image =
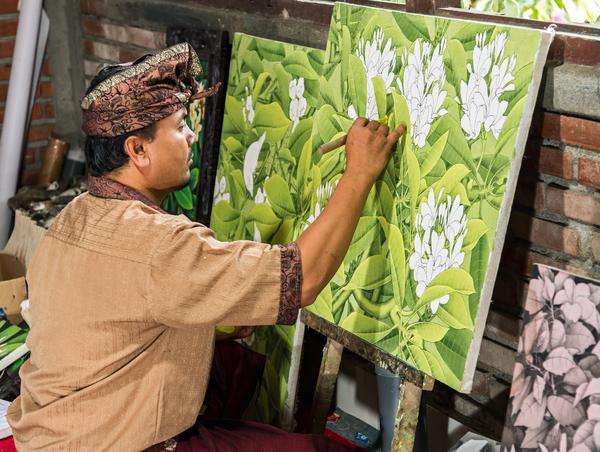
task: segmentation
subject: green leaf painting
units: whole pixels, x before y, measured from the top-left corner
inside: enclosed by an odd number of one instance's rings
[[[319,100],[319,80],[324,53],[322,51],[235,33],[231,59],[219,160],[217,171],[211,225],[219,239],[226,241],[246,239],[276,244],[290,243],[304,230],[320,199],[330,196],[332,187],[313,195],[320,185],[321,174],[317,167],[311,168],[311,133],[313,126],[313,116]],[[281,425],[291,362],[295,327],[291,326],[260,327],[247,342],[252,349],[268,356],[256,407],[255,417],[258,421]],[[322,299],[323,316],[328,312],[327,302]]]
[[[197,197],[200,169],[200,162],[203,134],[203,125],[205,105],[205,99],[204,98],[191,103],[188,108],[188,114],[186,120],[188,125],[198,138],[192,146],[192,162],[190,170],[190,179],[187,185],[179,190],[168,195],[163,202],[162,207],[168,212],[177,215],[184,214],[193,221],[196,221]],[[205,87],[207,83],[206,75],[208,72],[208,61],[200,60],[203,70],[203,74],[196,79],[201,87]]]
[[[405,122],[407,129],[388,165],[373,188],[343,264],[315,304],[307,309],[333,322],[458,390],[469,391],[474,369],[466,368],[473,342],[475,334],[482,334],[483,325],[477,325],[480,306],[491,301],[482,292],[485,282],[495,279],[495,270],[490,264],[496,237],[505,235],[505,227],[499,227],[499,208],[513,197],[507,182],[512,169],[518,169],[517,134],[528,129],[526,105],[532,107],[536,94],[530,88],[533,79],[538,81],[542,35],[540,31],[457,20],[451,20],[339,3],[335,4],[320,84],[321,94],[312,131],[312,169],[302,169],[307,178],[303,195],[297,198],[308,224],[321,212],[345,167],[343,148],[320,157],[315,148],[345,133],[355,117],[387,118],[390,128]]]

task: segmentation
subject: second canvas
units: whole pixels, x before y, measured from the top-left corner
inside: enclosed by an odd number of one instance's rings
[[[314,148],[347,132],[355,117],[385,120],[391,128],[405,122],[407,130],[389,164],[371,192],[343,265],[310,310],[456,389],[466,391],[470,389],[529,124],[550,39],[548,33],[528,29],[438,18],[336,3],[333,13],[320,88],[322,103],[315,114],[312,138]],[[307,218],[309,222],[325,207],[346,163],[343,147],[322,157],[315,153],[311,175],[318,183]]]

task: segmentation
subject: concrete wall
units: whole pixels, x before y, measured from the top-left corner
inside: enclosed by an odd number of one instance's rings
[[[600,119],[600,41],[561,36],[554,42],[529,139],[518,187],[482,347],[473,392],[468,396],[458,394],[440,384],[428,398],[429,403],[483,433],[499,438],[503,424],[519,329],[519,323],[532,264],[537,261],[588,276],[600,278]],[[57,109],[65,113],[60,116],[63,133],[76,134],[79,128],[74,100],[80,98],[84,85],[102,63],[127,61],[165,45],[165,28],[170,25],[204,28],[222,28],[321,48],[325,46],[331,6],[290,0],[187,0],[59,0],[68,10],[63,17],[64,48],[50,48],[55,87],[61,82],[61,93],[57,100]]]

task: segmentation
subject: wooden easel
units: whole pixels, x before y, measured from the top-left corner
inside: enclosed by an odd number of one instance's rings
[[[301,321],[310,328],[327,337],[311,408],[312,429],[313,433],[321,433],[325,427],[327,414],[331,404],[340,366],[343,349],[346,348],[372,363],[387,370],[400,377],[399,400],[395,421],[395,428],[392,446],[393,451],[412,451],[414,444],[422,391],[429,391],[433,389],[434,379],[403,362],[395,356],[381,350],[357,336],[303,309],[301,316]]]

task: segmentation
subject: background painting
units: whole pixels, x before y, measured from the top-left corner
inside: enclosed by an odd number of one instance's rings
[[[310,170],[311,154],[310,136],[313,124],[312,117],[318,102],[319,77],[323,54],[321,51],[236,33],[233,42],[219,162],[216,177],[211,225],[218,239],[226,241],[246,239],[275,244],[286,244],[297,238],[307,224],[304,220],[311,209],[313,187],[307,183],[307,175]],[[268,356],[257,405],[256,420],[280,425],[284,407],[288,398],[288,378],[293,359],[295,327],[291,326],[260,327],[246,343],[254,350]]]
[[[212,198],[219,148],[219,140],[221,132],[221,120],[223,113],[229,53],[228,32],[213,30],[200,30],[172,27],[167,30],[167,44],[171,45],[181,42],[188,42],[198,54],[204,73],[196,79],[206,89],[220,81],[224,84],[218,93],[208,98],[198,100],[189,105],[187,122],[198,138],[192,147],[193,161],[191,168],[191,178],[187,186],[176,192],[169,194],[161,206],[172,214],[184,214],[194,221],[208,224],[212,207]]]
[[[522,333],[520,337],[503,438],[503,451],[527,450],[584,452],[600,450],[600,347],[598,343],[600,336],[600,283],[541,265],[536,265],[526,301]]]
[[[314,147],[346,133],[356,116],[385,119],[392,128],[404,122],[408,128],[389,164],[371,192],[344,263],[311,310],[458,390],[469,391],[476,361],[521,159],[550,36],[536,30],[430,17],[337,3],[334,9],[321,82],[322,103],[315,115],[312,138]],[[308,222],[324,208],[345,165],[343,147],[322,157],[313,153],[311,210],[306,217]]]

